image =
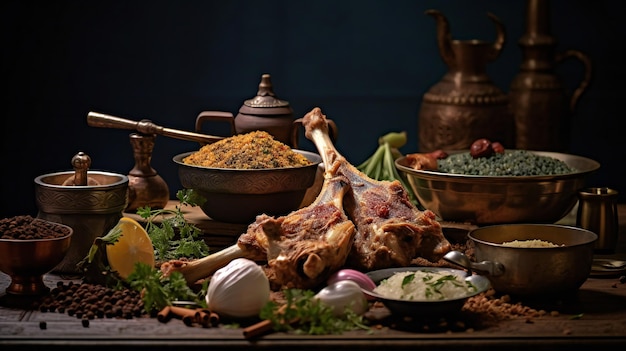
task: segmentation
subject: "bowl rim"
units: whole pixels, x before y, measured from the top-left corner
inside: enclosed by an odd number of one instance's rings
[[[197,165],[187,164],[182,161],[182,159],[198,151],[189,151],[175,155],[171,160],[180,166],[188,167],[193,169],[210,170],[225,172],[269,172],[279,170],[299,169],[311,167],[316,167],[323,162],[319,154],[309,151],[297,149],[290,149],[295,152],[299,153],[306,157],[312,163],[307,165],[272,168],[247,169],[229,168],[209,167]]]
[[[478,175],[470,175],[442,172],[430,170],[417,170],[405,165],[407,156],[404,155],[395,160],[395,164],[398,169],[408,174],[417,175],[426,179],[435,179],[439,180],[443,179],[452,180],[469,180],[481,182],[492,182],[495,180],[523,182],[550,181],[574,178],[579,178],[580,176],[589,174],[596,171],[601,167],[600,163],[592,159],[582,156],[564,153],[544,151],[522,150],[527,151],[539,156],[546,156],[555,158],[565,162],[571,166],[564,158],[577,161],[586,164],[585,168],[574,172],[552,175],[516,176],[500,176]],[[456,154],[469,151],[465,150],[454,150],[446,153],[450,154]],[[518,151],[518,149],[507,149],[507,151]]]
[[[535,251],[534,249],[550,251],[557,251],[575,247],[585,246],[593,244],[597,240],[598,235],[591,231],[583,228],[568,225],[556,224],[526,223],[507,223],[503,224],[496,224],[484,226],[473,229],[468,232],[467,237],[471,240],[482,245],[493,247],[500,249],[517,251],[530,250]],[[570,244],[561,246],[549,247],[526,247],[506,246],[495,242],[482,239],[476,237],[476,234],[482,231],[495,230],[506,227],[529,228],[544,228],[563,229],[572,232],[578,232],[583,233],[590,237],[587,241],[576,244]]]
[[[431,305],[439,303],[448,303],[461,300],[465,300],[471,297],[487,291],[491,287],[490,282],[487,277],[475,274],[471,275],[467,275],[467,271],[459,269],[443,267],[413,266],[409,266],[405,267],[395,267],[376,270],[368,272],[365,274],[372,279],[377,287],[381,281],[390,277],[394,274],[397,273],[409,271],[424,271],[449,272],[460,277],[465,276],[465,281],[478,281],[481,286],[478,286],[477,290],[464,296],[439,300],[410,300],[398,299],[384,296],[362,287],[361,289],[365,295],[378,299],[384,302],[387,301],[399,303],[422,304],[426,304]],[[375,277],[379,275],[383,276],[379,280]]]
[[[114,188],[118,186],[125,186],[129,181],[128,175],[106,171],[94,170],[88,170],[87,175],[99,175],[119,178],[119,180],[111,183],[95,185],[73,185],[71,186],[59,184],[53,184],[44,182],[44,179],[64,175],[70,176],[75,175],[76,171],[63,171],[43,174],[34,178],[34,181],[37,186],[53,189],[74,190],[83,190],[87,188],[92,189],[97,189]]]
[[[61,223],[48,220],[40,218],[34,218],[34,220],[37,220],[68,228],[69,230],[69,234],[59,237],[50,238],[32,239],[6,239],[0,238],[0,242],[13,243],[19,243],[17,242],[26,243],[50,242],[56,241],[60,241],[65,240],[72,236],[74,232],[73,228],[68,225]]]

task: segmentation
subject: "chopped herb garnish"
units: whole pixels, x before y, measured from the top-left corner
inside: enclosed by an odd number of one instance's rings
[[[452,273],[428,270],[411,271],[397,273],[381,281],[375,291],[380,294],[387,297],[404,300],[440,300],[449,298],[466,296],[471,292],[477,291],[477,287],[471,283]]]
[[[415,278],[415,274],[408,274],[403,278],[402,285],[401,285],[403,289],[406,285],[407,285],[411,283],[414,279]]]

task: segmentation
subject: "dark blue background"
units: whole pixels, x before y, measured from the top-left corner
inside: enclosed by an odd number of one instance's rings
[[[135,120],[146,118],[162,126],[193,131],[196,115],[203,110],[223,110],[236,113],[244,100],[254,96],[262,73],[270,73],[277,96],[290,102],[298,118],[317,105],[340,127],[337,148],[353,163],[358,164],[375,150],[378,136],[390,131],[407,131],[410,139],[402,152],[417,152],[417,115],[423,93],[443,76],[446,70],[437,50],[435,21],[423,11],[437,8],[449,19],[453,38],[494,40],[496,30],[485,14],[490,11],[500,18],[507,28],[507,42],[500,57],[488,67],[492,80],[506,92],[522,60],[517,42],[524,30],[525,0],[426,0],[290,1],[286,0],[240,1],[11,1],[1,3],[2,29],[2,72],[3,102],[1,110],[2,173],[0,215],[36,214],[33,179],[40,174],[71,170],[70,158],[80,150],[92,156],[92,168],[126,174],[134,163],[128,135],[130,131],[89,127],[85,121],[88,111],[103,112]],[[626,7],[622,1],[552,0],[552,34],[560,41],[556,50],[576,49],[587,53],[594,63],[593,80],[572,118],[572,141],[569,152],[599,160],[602,168],[588,180],[590,184],[618,188],[622,202],[624,198],[626,135],[620,125],[624,118],[625,96],[626,32],[623,24]],[[199,148],[196,143],[158,136],[151,164],[168,183],[173,195],[180,187],[172,156]],[[558,73],[572,91],[582,76],[583,66],[573,59],[559,66]],[[300,147],[315,150],[306,139]],[[213,134],[223,134],[222,127],[216,126]]]

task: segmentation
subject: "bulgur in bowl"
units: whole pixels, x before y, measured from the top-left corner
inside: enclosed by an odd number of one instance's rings
[[[574,207],[578,199],[577,192],[585,186],[587,176],[596,171],[601,165],[596,161],[580,156],[555,152],[527,151],[528,155],[545,157],[561,161],[571,168],[569,172],[546,175],[529,175],[522,173],[518,175],[483,175],[452,173],[435,170],[417,170],[411,167],[406,155],[395,160],[397,169],[406,176],[408,182],[422,207],[433,211],[441,220],[452,222],[466,222],[478,225],[486,225],[510,223],[555,223],[569,213]],[[447,153],[451,156],[465,152],[456,150]],[[521,164],[512,164],[512,168],[525,167]],[[507,154],[521,150],[506,150]]]
[[[275,216],[284,215],[301,207],[308,191],[315,191],[316,179],[320,170],[321,158],[318,154],[303,150],[291,149],[272,139],[270,147],[266,145],[246,153],[248,158],[241,156],[246,152],[246,148],[256,141],[259,135],[249,133],[224,139],[216,143],[203,146],[200,150],[178,154],[172,159],[178,166],[180,180],[183,187],[195,190],[207,200],[201,207],[208,217],[217,221],[232,223],[253,223],[257,215],[264,214]],[[197,164],[188,163],[189,158],[200,152],[206,152],[209,147],[213,149],[225,148],[228,152],[218,151],[216,155],[205,157]],[[217,167],[203,165],[204,160],[214,158]],[[262,156],[251,157],[250,153],[256,153],[260,148]],[[263,133],[261,139],[268,138]],[[233,139],[234,143],[228,144]]]

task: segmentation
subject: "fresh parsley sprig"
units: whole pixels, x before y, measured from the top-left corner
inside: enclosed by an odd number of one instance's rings
[[[205,256],[209,253],[209,248],[205,241],[200,238],[202,231],[194,225],[190,223],[184,218],[184,214],[182,210],[183,206],[200,206],[207,200],[192,189],[184,189],[178,191],[176,195],[180,203],[173,209],[151,209],[149,206],[138,208],[137,214],[146,220],[146,230],[150,237],[155,250],[155,259],[162,261],[181,258],[200,258]],[[156,221],[160,218],[160,222]]]
[[[206,293],[208,282],[205,282],[202,289],[196,294],[188,285],[182,273],[175,271],[166,276],[160,270],[143,263],[137,262],[133,271],[127,279],[131,288],[142,293],[142,300],[144,303],[144,310],[149,313],[153,311],[157,311],[167,306],[172,305],[173,301],[191,301],[202,307],[206,307],[206,302],[203,297]]]

